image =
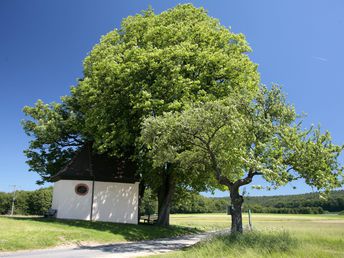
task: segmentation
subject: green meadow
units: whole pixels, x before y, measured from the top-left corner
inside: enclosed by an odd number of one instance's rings
[[[336,214],[324,215],[295,215],[273,214],[252,214],[253,231],[240,236],[223,235],[202,242],[192,247],[171,253],[157,256],[158,257],[268,257],[321,257],[344,257],[344,217]],[[230,223],[230,216],[223,214],[176,214],[171,216],[171,227],[167,228],[148,225],[129,225],[99,222],[57,220],[29,217],[0,217],[0,251],[8,251],[43,248],[69,244],[106,243],[114,242],[133,241],[166,237],[172,237],[187,234],[228,228]],[[247,225],[247,214],[244,214],[244,224]]]
[[[253,224],[253,231],[240,236],[230,236],[226,235],[213,238],[181,251],[175,252],[157,257],[237,257],[295,257],[299,258],[344,257],[344,216],[334,214],[328,215],[302,215],[266,214],[253,214],[252,218]],[[196,226],[197,228],[212,229],[222,228],[228,225],[229,216],[217,214],[199,214],[195,215],[173,215],[173,223],[185,226]],[[247,213],[244,216],[244,222],[247,226]]]

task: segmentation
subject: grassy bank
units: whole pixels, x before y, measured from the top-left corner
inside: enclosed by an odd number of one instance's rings
[[[149,225],[138,225],[120,224],[101,222],[78,221],[68,220],[56,220],[40,218],[18,217],[0,217],[0,251],[11,251],[29,249],[35,249],[51,247],[59,245],[76,244],[81,242],[85,243],[89,242],[94,243],[121,242],[126,241],[135,241],[165,237],[172,237],[187,234],[201,232],[197,229],[174,225],[168,228],[160,227]]]

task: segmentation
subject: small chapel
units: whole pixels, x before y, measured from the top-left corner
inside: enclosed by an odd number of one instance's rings
[[[138,220],[139,186],[139,181],[135,176],[135,166],[133,162],[128,159],[112,157],[105,154],[98,154],[93,152],[91,144],[87,144],[80,149],[68,164],[52,177],[50,181],[54,182],[52,208],[56,212],[55,217],[62,219],[74,219],[96,221],[137,224]]]

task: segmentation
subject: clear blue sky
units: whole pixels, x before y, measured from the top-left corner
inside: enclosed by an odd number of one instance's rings
[[[35,181],[39,178],[35,173],[29,172],[22,151],[27,147],[28,139],[20,125],[20,120],[24,118],[22,111],[23,105],[33,105],[38,98],[47,102],[58,101],[60,96],[68,94],[70,86],[75,84],[77,78],[82,77],[82,61],[94,44],[98,42],[100,36],[119,26],[122,18],[137,13],[151,5],[157,13],[184,2],[191,2],[198,7],[202,6],[209,11],[210,15],[219,19],[223,25],[232,27],[232,31],[244,33],[253,49],[251,57],[254,62],[258,63],[263,83],[268,84],[275,82],[281,84],[288,96],[288,100],[295,105],[298,112],[307,112],[306,124],[320,124],[332,133],[334,141],[339,144],[344,143],[343,99],[344,95],[343,79],[344,73],[344,2],[340,0],[324,1],[307,0],[299,1],[277,1],[273,0],[247,1],[212,0],[204,1],[160,1],[132,0],[122,1],[104,0],[100,1],[92,0],[61,0],[57,1],[39,0],[22,1],[12,0],[0,0],[0,7],[0,148],[0,191],[10,191],[9,185],[16,184],[22,189],[36,189]],[[247,190],[253,195],[270,194],[285,194],[307,192],[312,190],[299,181],[295,192],[289,186],[276,191],[267,192]],[[260,180],[253,182],[259,184]]]

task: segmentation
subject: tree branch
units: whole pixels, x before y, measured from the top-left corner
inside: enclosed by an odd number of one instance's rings
[[[235,186],[239,187],[243,185],[246,185],[252,182],[252,180],[255,175],[260,175],[262,174],[258,172],[253,170],[254,169],[250,168],[247,177],[246,177],[242,179],[237,180],[234,184]]]
[[[208,142],[206,143],[210,144],[210,142],[217,132],[227,124],[225,122],[221,124],[221,125],[216,128],[215,129],[214,131],[211,135],[210,137],[209,135]]]

